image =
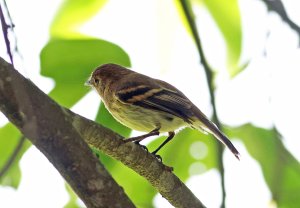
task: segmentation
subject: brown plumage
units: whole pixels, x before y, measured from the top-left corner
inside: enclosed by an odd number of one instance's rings
[[[234,155],[239,159],[239,153],[227,137],[219,130],[217,126],[213,123],[179,90],[166,82],[143,75],[118,65],[114,64],[106,64],[97,68],[92,74],[88,84],[92,86],[96,89],[105,105],[110,112],[118,121],[132,129],[151,133],[130,139],[126,141],[139,141],[149,136],[158,134],[162,132],[169,132],[169,136],[165,142],[153,153],[155,153],[170,140],[173,138],[175,130],[181,127],[188,126],[213,134],[216,138],[229,148]]]

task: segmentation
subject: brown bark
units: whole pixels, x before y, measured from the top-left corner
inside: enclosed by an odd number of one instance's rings
[[[118,160],[128,167],[132,169],[140,175],[147,179],[160,193],[166,199],[175,207],[184,207],[188,208],[193,207],[199,207],[200,208],[205,207],[195,195],[170,171],[170,167],[166,166],[157,160],[154,155],[147,152],[139,146],[133,143],[124,143],[121,136],[102,126],[92,121],[73,113],[74,112],[68,111],[73,120],[73,124],[85,141],[92,146],[98,149],[104,153]]]
[[[92,153],[90,149],[72,125],[72,120],[68,118],[61,107],[36,87],[33,83],[26,79],[0,57],[0,109],[13,124],[17,126],[22,133],[45,155],[70,185],[77,194],[83,201],[87,207],[135,207],[128,198],[121,187],[116,183],[102,165]]]
[[[8,118],[13,123],[43,152],[69,183],[82,200],[90,207],[100,207],[111,206],[110,197],[114,197],[114,202],[119,201],[119,207],[131,207],[133,206],[127,198],[120,187],[118,187],[101,165],[91,153],[84,141],[85,140],[88,144],[97,148],[104,153],[118,160],[144,177],[175,207],[205,207],[185,185],[170,170],[170,169],[157,160],[154,156],[133,143],[124,143],[121,136],[106,128],[71,111],[60,106],[39,90],[36,86],[13,69],[13,67],[0,58],[0,109]]]

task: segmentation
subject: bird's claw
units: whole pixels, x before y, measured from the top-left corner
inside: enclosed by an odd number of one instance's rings
[[[133,142],[143,148],[146,152],[149,152],[147,147],[144,145],[142,145],[138,142],[140,141],[137,141]]]
[[[162,163],[162,157],[160,155],[154,154],[152,153],[158,161]]]
[[[163,164],[162,161],[162,157],[159,155],[155,153],[157,152],[152,152],[154,153],[151,153],[159,162]],[[140,141],[135,141],[134,143],[140,146],[146,151],[148,152],[148,148],[144,145],[142,145],[138,142]],[[173,167],[168,166],[164,165],[165,170],[171,172],[173,171]]]

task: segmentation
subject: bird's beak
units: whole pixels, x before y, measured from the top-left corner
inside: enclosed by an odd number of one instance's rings
[[[89,79],[85,82],[85,86],[92,86],[92,82],[91,78]]]

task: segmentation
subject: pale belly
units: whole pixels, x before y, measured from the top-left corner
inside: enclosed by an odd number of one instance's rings
[[[123,106],[121,111],[117,105],[111,104],[111,106],[106,106],[115,119],[124,125],[132,129],[139,131],[145,132],[149,132],[155,129],[159,128],[159,132],[168,132],[173,131],[179,128],[187,125],[182,119],[167,113],[145,109],[141,112],[137,106]],[[120,103],[118,106],[123,105],[127,104]]]

